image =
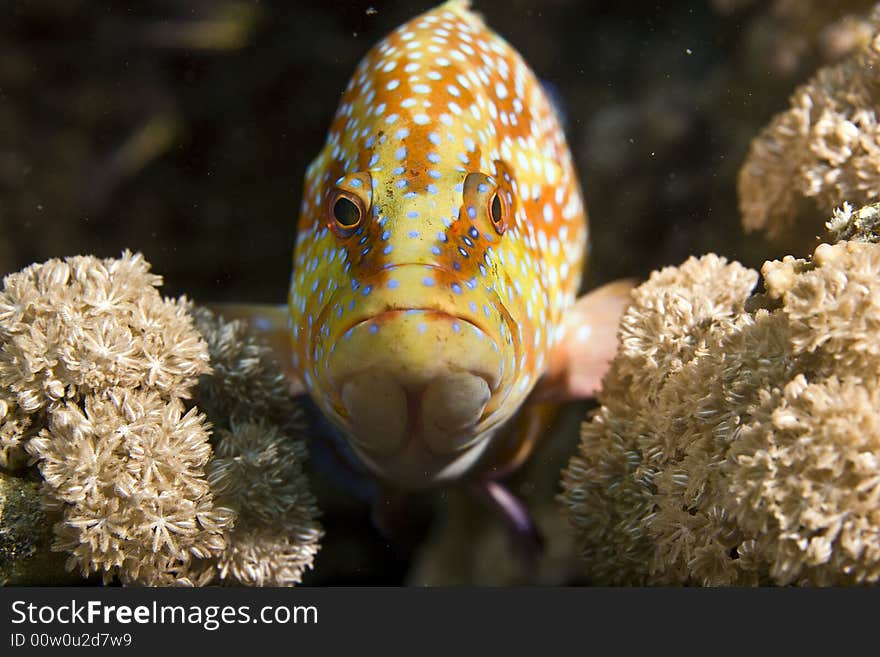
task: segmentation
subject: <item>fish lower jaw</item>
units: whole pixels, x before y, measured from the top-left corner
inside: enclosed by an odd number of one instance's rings
[[[439,457],[447,457],[465,450],[478,440],[477,426],[483,418],[483,413],[492,394],[486,379],[476,373],[460,371],[438,374],[423,384],[416,386],[406,386],[390,372],[379,370],[368,370],[352,376],[342,387],[341,394],[345,418],[352,441],[364,449],[377,454],[390,454],[403,452],[415,445]]]
[[[437,373],[418,386],[405,386],[395,375],[379,369],[361,371],[349,377],[341,390],[342,405],[335,417],[343,427],[350,444],[370,470],[379,476],[406,488],[417,488],[431,485],[460,476],[476,463],[492,433],[483,429],[487,418],[486,407],[492,396],[488,381],[477,373],[461,371]]]

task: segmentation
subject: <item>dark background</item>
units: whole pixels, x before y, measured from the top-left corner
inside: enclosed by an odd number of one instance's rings
[[[166,292],[208,300],[281,301],[285,298],[303,171],[319,150],[344,85],[360,57],[387,32],[435,2],[254,2],[155,0],[145,2],[5,1],[0,35],[0,272],[6,273],[47,258],[82,253],[116,257],[124,247],[143,252],[166,281]],[[542,80],[552,86],[567,117],[570,143],[581,174],[594,235],[590,283],[647,272],[662,264],[677,264],[690,254],[712,250],[756,264],[757,252],[740,237],[734,178],[752,136],[785,102],[787,94],[810,69],[810,58],[788,71],[777,71],[768,59],[779,47],[761,42],[760,33],[783,22],[759,2],[735,11],[721,11],[709,1],[651,3],[558,0],[482,0],[475,5],[493,27],[519,49]]]
[[[285,299],[304,169],[320,148],[342,90],[361,55],[390,30],[435,2],[335,2],[151,0],[143,2],[1,1],[0,10],[0,275],[52,257],[85,253],[114,258],[125,248],[142,252],[164,278],[166,295],[186,294],[199,301],[280,302]],[[483,0],[474,3],[490,25],[514,45],[554,92],[566,117],[569,141],[582,178],[592,229],[592,257],[587,279],[589,287],[622,276],[645,276],[653,269],[711,250],[757,267],[765,257],[781,256],[785,249],[740,231],[735,179],[751,139],[774,114],[787,106],[787,95],[819,65],[841,55],[823,46],[821,26],[865,2],[838,3],[730,0],[679,2]],[[417,500],[406,541],[385,540],[373,531],[365,506],[346,497],[317,474],[328,535],[310,583],[399,583],[407,577],[415,551],[437,531],[436,503]],[[537,475],[547,479],[530,487],[551,504],[559,469],[574,449],[577,420],[563,445]],[[462,559],[474,545],[463,536]]]

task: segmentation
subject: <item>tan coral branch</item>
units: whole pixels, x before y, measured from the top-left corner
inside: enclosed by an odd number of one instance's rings
[[[880,582],[880,311],[880,244],[861,240],[819,245],[810,261],[791,258],[764,263],[765,294],[748,296],[757,274],[709,255],[656,274],[636,292],[620,328],[623,344],[600,395],[601,407],[584,426],[580,450],[563,474],[561,502],[579,541],[588,577],[598,583],[701,584],[709,585],[802,584],[855,584]],[[875,207],[839,213],[832,222],[836,231],[866,238],[864,227],[879,210]],[[841,223],[843,215],[859,225],[847,229]]]

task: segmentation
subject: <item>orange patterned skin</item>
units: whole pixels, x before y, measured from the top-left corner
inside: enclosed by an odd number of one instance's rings
[[[588,222],[565,135],[540,84],[520,55],[460,1],[451,1],[404,24],[371,49],[358,66],[343,95],[325,145],[307,171],[289,297],[295,370],[316,403],[344,432],[369,468],[394,483],[413,488],[457,478],[473,469],[501,429],[520,411],[546,367],[565,313],[576,297],[585,258]],[[457,411],[458,392],[474,417],[446,423],[441,413]],[[489,387],[484,407],[468,400],[485,389],[479,379]],[[345,393],[346,384],[359,376],[359,385]]]

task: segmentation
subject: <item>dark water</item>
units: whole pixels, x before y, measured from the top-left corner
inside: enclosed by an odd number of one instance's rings
[[[0,25],[0,272],[7,273],[49,258],[84,253],[116,257],[125,247],[142,253],[165,278],[166,294],[186,294],[200,301],[280,302],[285,299],[303,171],[320,148],[342,90],[360,57],[390,29],[436,4],[431,2],[150,1],[136,2],[2,2]],[[644,276],[659,266],[679,263],[689,255],[715,251],[754,266],[774,252],[771,244],[742,234],[736,202],[736,175],[752,138],[817,64],[819,55],[807,46],[793,62],[780,56],[797,27],[774,15],[766,3],[747,3],[737,11],[723,11],[723,2],[482,1],[474,3],[489,24],[522,53],[540,78],[552,83],[567,118],[569,141],[582,178],[593,234],[589,285],[624,276]],[[416,500],[407,542],[387,541],[374,530],[364,506],[338,496],[324,516],[329,535],[311,583],[403,581],[415,549],[430,529],[429,501]],[[564,459],[550,455],[547,468],[551,473]]]
[[[360,56],[388,31],[434,2],[188,2],[170,0],[138,3],[8,1],[0,30],[0,270],[7,272],[49,257],[85,252],[111,257],[127,247],[142,252],[166,278],[167,291],[208,299],[272,301],[284,299],[303,172],[320,147],[340,93]],[[486,0],[475,5],[493,27],[519,49],[536,72],[557,90],[568,119],[570,143],[580,170],[593,227],[592,282],[635,274],[711,249],[755,261],[740,237],[734,177],[752,135],[784,102],[788,92],[805,71],[776,73],[748,58],[766,54],[753,44],[757,8],[724,15],[707,2],[652,3],[578,2],[571,0],[496,2]]]

